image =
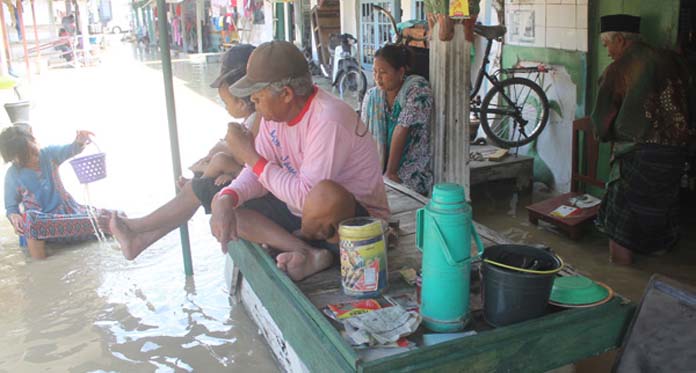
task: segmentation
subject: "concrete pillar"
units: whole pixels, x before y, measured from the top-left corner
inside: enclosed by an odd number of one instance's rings
[[[150,41],[150,45],[155,45],[157,44],[155,28],[154,22],[154,18],[152,5],[151,5],[146,8],[147,10],[147,18],[148,30]]]
[[[78,0],[77,5],[79,8],[79,25],[76,27],[82,32],[78,37],[81,41],[83,47],[81,53],[75,54],[78,60],[75,66],[80,66],[79,60],[81,55],[84,64],[87,65],[89,60],[90,54],[89,29],[89,5],[87,0]],[[73,47],[77,49],[77,44]]]
[[[53,4],[53,0],[49,0],[48,2],[49,22],[49,35],[52,39],[53,38],[57,36],[56,24],[55,19],[55,12]]]
[[[197,52],[202,54],[203,50],[203,39],[202,22],[204,15],[204,0],[196,0],[196,23],[197,41],[198,45]]]
[[[470,144],[469,131],[470,59],[470,42],[465,39],[463,24],[456,24],[454,37],[451,41],[445,42],[438,40],[439,26],[437,22],[432,32],[429,62],[430,81],[434,97],[434,106],[431,130],[431,139],[433,155],[433,170],[436,183],[447,182],[457,183],[464,186],[469,201],[470,199],[469,151]]]
[[[301,1],[295,1],[293,6],[295,29],[295,43],[302,48],[306,47],[305,43],[307,42],[303,39],[303,33],[304,27],[310,27],[305,25],[304,26],[303,7],[303,2]]]

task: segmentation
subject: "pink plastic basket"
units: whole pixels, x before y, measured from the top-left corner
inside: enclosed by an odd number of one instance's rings
[[[105,153],[97,153],[90,155],[77,158],[70,161],[70,163],[74,170],[81,184],[85,184],[100,180],[106,177],[106,170]]]

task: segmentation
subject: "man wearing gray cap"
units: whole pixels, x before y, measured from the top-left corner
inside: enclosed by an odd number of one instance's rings
[[[601,17],[601,39],[613,61],[603,73],[592,117],[596,135],[602,141],[611,142],[613,150],[610,173],[598,218],[598,225],[609,235],[611,259],[614,263],[625,265],[632,263],[634,252],[650,254],[672,248],[678,241],[680,232],[679,215],[679,183],[685,163],[685,146],[693,135],[693,130],[689,126],[687,95],[688,74],[676,55],[670,51],[654,49],[640,40],[640,17],[620,14]]]
[[[304,56],[293,44],[282,41],[272,41],[258,46],[250,56],[246,76],[230,87],[231,94],[242,97],[250,95],[262,120],[255,144],[247,129],[230,125],[226,139],[235,157],[246,165],[240,176],[214,198],[212,206],[211,231],[221,244],[223,252],[227,252],[227,242],[241,238],[267,245],[283,252],[276,257],[277,265],[294,280],[300,280],[330,266],[337,251],[338,225],[342,220],[357,216],[389,217],[389,210],[375,143],[357,114],[350,106],[314,85]]]

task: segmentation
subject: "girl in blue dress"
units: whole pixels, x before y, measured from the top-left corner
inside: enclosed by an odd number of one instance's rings
[[[39,147],[29,127],[14,125],[3,130],[0,134],[0,153],[6,163],[12,163],[5,176],[5,202],[6,214],[17,234],[25,237],[30,255],[36,259],[46,258],[45,241],[59,242],[89,240],[96,237],[93,226],[89,219],[88,208],[76,202],[63,186],[58,170],[59,166],[66,160],[81,152],[93,134],[88,131],[78,131],[73,143],[60,146]],[[105,212],[97,209],[96,215],[100,216]],[[106,229],[105,233],[109,233],[106,224],[101,224]]]

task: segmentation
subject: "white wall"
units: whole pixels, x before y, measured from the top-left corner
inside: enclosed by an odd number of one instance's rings
[[[358,6],[359,8],[358,0],[344,0],[340,2],[341,31],[341,33],[349,33],[357,37],[358,31],[357,24],[358,26]]]
[[[413,5],[413,0],[401,0],[401,4],[402,14],[401,20],[403,21],[415,19],[415,8]]]
[[[506,43],[514,45],[552,48],[588,52],[588,0],[506,0],[506,23],[508,30],[506,37]]]
[[[588,50],[587,40],[588,32],[588,0],[506,0],[505,14],[508,31],[506,35],[506,43],[521,46],[576,51],[580,55]],[[572,123],[575,118],[578,100],[577,93],[577,82],[573,82],[570,73],[562,65],[552,65],[553,71],[545,75],[543,87],[550,102],[556,103],[560,112],[550,110],[549,121],[538,139],[537,150],[540,157],[550,169],[554,177],[554,189],[560,192],[566,192],[570,190],[572,134]],[[523,65],[535,66],[546,61],[519,61]],[[520,154],[526,154],[529,145],[520,149]]]
[[[264,24],[253,24],[253,20],[240,16],[240,29],[250,29],[250,31],[242,31],[240,34],[241,42],[256,45],[273,40],[273,20],[274,16],[273,9],[273,4],[265,0],[263,9],[264,11]],[[243,5],[243,1],[238,1],[238,11],[240,15],[244,15]]]

